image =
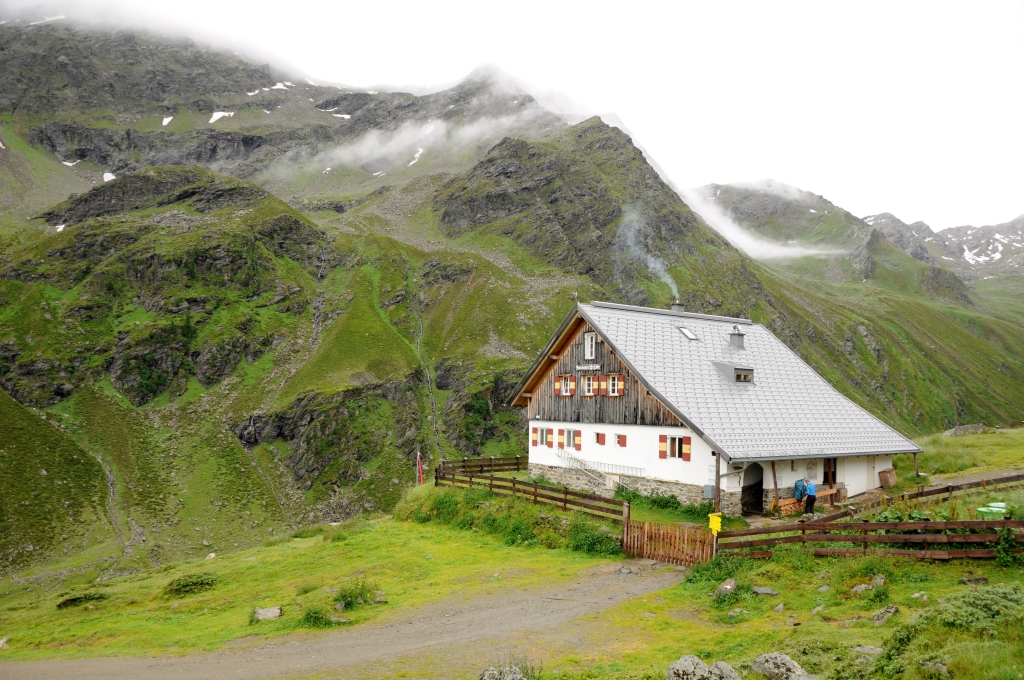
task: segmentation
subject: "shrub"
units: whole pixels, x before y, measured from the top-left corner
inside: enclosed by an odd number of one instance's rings
[[[304,583],[296,587],[296,591],[297,595],[301,596],[314,591],[318,589],[319,585],[312,583]]]
[[[531,523],[525,517],[514,517],[509,520],[503,533],[505,544],[510,546],[530,541],[535,539]]]
[[[454,491],[446,491],[434,497],[431,506],[431,511],[433,515],[439,522],[447,524],[452,522],[459,513],[459,502]]]
[[[181,597],[206,591],[211,589],[215,586],[219,579],[215,574],[207,572],[200,572],[194,574],[186,575],[172,581],[165,586],[164,593],[169,596]]]
[[[1009,567],[1014,565],[1021,561],[1022,557],[1014,553],[1018,546],[1016,539],[1015,531],[1009,527],[1004,527],[998,531],[998,538],[993,546],[996,558],[996,564],[1003,567]]]
[[[864,598],[866,602],[875,605],[882,605],[890,601],[890,594],[888,586],[883,585],[870,590]]]
[[[694,565],[686,579],[686,584],[705,585],[716,585],[729,578],[733,578],[740,570],[749,568],[753,565],[751,559],[719,552],[713,559],[703,564]]]
[[[592,555],[617,555],[621,553],[621,545],[619,539],[609,533],[602,532],[592,523],[577,515],[570,523],[567,533],[567,537],[570,549]]]
[[[102,601],[107,599],[107,595],[100,593],[87,593],[80,595],[67,598],[63,600],[56,605],[56,609],[64,609],[81,605],[89,602]]]
[[[616,536],[598,528],[598,522],[590,520],[580,513],[568,513],[543,505],[534,505],[523,499],[496,497],[485,488],[456,489],[452,488],[418,487],[407,494],[395,510],[395,516],[406,520],[424,523],[434,520],[462,530],[477,530],[496,536],[507,545],[541,545],[551,548],[567,548],[592,554],[615,555],[620,553],[620,541]]]
[[[320,629],[335,627],[336,622],[332,620],[328,613],[322,609],[317,607],[313,607],[306,610],[300,618],[297,624],[300,627]]]
[[[683,505],[674,495],[654,493],[650,495],[644,495],[638,492],[620,487],[614,495],[618,499],[629,501],[632,508],[645,509],[652,509],[668,511],[685,521],[700,523],[706,523],[708,514],[714,512],[714,501],[707,501],[697,504]]]
[[[364,578],[355,578],[345,582],[338,586],[338,592],[334,599],[335,602],[344,602],[347,609],[356,606],[361,598],[363,603],[367,603],[372,602],[375,598],[375,591],[379,590],[379,586],[375,581],[371,581]]]

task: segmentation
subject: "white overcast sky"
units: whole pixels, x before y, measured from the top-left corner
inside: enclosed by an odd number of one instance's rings
[[[614,113],[679,187],[773,178],[819,194],[860,216],[888,211],[908,222],[924,220],[935,228],[1000,223],[1024,213],[1024,2],[639,2],[400,2],[291,0],[276,2],[236,2],[229,0],[72,0],[31,10],[127,22],[224,44],[320,79],[365,86],[389,83],[419,88],[450,85],[479,65],[492,64],[525,84],[544,102],[570,113]],[[28,4],[0,0],[0,14]]]

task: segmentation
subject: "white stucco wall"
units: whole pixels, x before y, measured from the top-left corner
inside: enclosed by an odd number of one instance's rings
[[[570,424],[535,420],[530,422],[529,443],[529,459],[531,463],[552,466],[566,466],[566,462],[556,454],[558,429],[573,429],[581,432],[582,441],[580,451],[569,450],[570,454],[584,461],[641,468],[645,477],[700,486],[714,483],[714,458],[708,445],[686,427],[670,427],[574,423]],[[835,482],[845,484],[850,497],[881,486],[878,473],[892,466],[892,455],[842,457],[838,459]],[[777,482],[780,490],[793,488],[797,480],[806,477],[818,484],[825,484],[823,459],[776,460]],[[663,434],[669,436],[691,436],[691,460],[659,459],[659,437]],[[744,472],[739,471],[743,461],[733,461],[722,465],[722,491],[739,491],[742,487]],[[552,447],[533,445],[532,428],[552,428],[555,441]],[[772,489],[771,463],[767,461],[749,463],[763,467],[763,484],[765,489]],[[616,442],[616,434],[626,434],[627,447],[620,447]],[[596,435],[599,431],[606,435],[606,444],[596,444]]]
[[[557,429],[578,429],[582,434],[581,449],[568,451],[576,458],[587,461],[642,468],[646,477],[702,486],[713,482],[714,458],[708,445],[687,428],[626,425],[614,425],[575,423],[569,424],[546,421],[530,421],[529,459],[531,463],[553,466],[565,466],[565,462],[555,452],[558,446]],[[663,434],[669,436],[691,436],[691,460],[659,459],[659,436]],[[532,430],[536,428],[547,427],[555,431],[555,442],[552,448],[532,444]],[[616,434],[626,434],[627,447],[620,447],[616,442]],[[599,431],[606,434],[606,442],[603,446],[596,443],[596,435]]]
[[[847,489],[847,494],[851,497],[881,486],[878,472],[892,467],[892,455],[878,455],[876,456],[855,456],[838,458],[835,480],[837,484],[842,483]],[[824,459],[776,460],[776,476],[779,490],[793,489],[797,480],[806,477],[819,486],[828,484],[824,472]],[[759,464],[763,467],[763,484],[765,489],[772,489],[771,463],[767,461]],[[728,476],[728,482],[722,485],[727,490],[740,488],[740,475]],[[735,461],[729,465],[729,472],[733,472],[733,466],[741,466],[741,461]]]

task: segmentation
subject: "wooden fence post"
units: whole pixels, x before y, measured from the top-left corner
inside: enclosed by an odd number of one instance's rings
[[[627,554],[628,538],[630,519],[630,505],[628,501],[623,501],[623,534],[622,538],[623,548],[623,552]]]

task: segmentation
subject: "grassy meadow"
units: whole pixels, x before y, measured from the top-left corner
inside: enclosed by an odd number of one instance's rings
[[[265,546],[208,559],[183,561],[98,583],[69,577],[62,585],[34,586],[14,578],[0,579],[0,635],[10,638],[2,660],[27,660],[57,657],[178,654],[217,649],[230,640],[253,635],[272,637],[304,629],[303,617],[313,610],[334,614],[334,595],[327,588],[341,591],[364,580],[370,591],[383,590],[388,603],[346,607],[344,627],[382,621],[447,597],[467,598],[506,589],[519,589],[570,580],[581,570],[613,561],[576,552],[507,544],[503,537],[432,524],[379,519],[349,523],[338,527],[318,527],[268,541]],[[214,584],[208,590],[185,596],[170,596],[165,590],[172,581],[197,574],[213,576]],[[250,624],[250,615],[255,607],[283,607],[280,619]],[[62,609],[58,604],[72,597],[100,596]]]

